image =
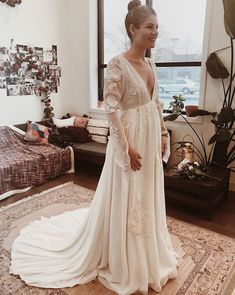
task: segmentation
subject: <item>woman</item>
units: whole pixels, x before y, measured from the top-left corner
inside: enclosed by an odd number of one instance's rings
[[[167,131],[164,126],[157,96],[157,81],[154,71],[155,67],[150,60],[145,58],[145,50],[154,46],[157,35],[157,20],[155,11],[149,7],[140,5],[140,1],[131,1],[125,23],[131,42],[130,49],[109,61],[105,83],[104,93],[107,113],[110,123],[111,138],[108,144],[105,163],[95,195],[90,208],[65,213],[54,218],[37,221],[24,228],[14,242],[12,249],[12,258],[11,273],[18,274],[29,285],[54,288],[69,287],[91,281],[96,277],[107,287],[119,294],[124,295],[132,294],[138,291],[146,295],[149,287],[158,292],[169,278],[174,278],[177,273],[177,256],[172,247],[166,224],[162,160],[162,152],[165,153]],[[76,226],[74,226],[74,217],[76,221]]]

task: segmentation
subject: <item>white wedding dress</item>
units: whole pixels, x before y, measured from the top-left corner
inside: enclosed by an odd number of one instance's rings
[[[161,132],[164,126],[157,94],[157,80],[155,76],[155,85],[151,98],[143,79],[122,54],[109,61],[105,83],[105,100],[111,135],[107,148],[106,159],[97,189],[93,200],[89,208],[79,209],[56,216],[35,221],[22,229],[12,245],[10,273],[20,276],[28,285],[55,288],[71,287],[77,284],[83,284],[89,282],[97,277],[106,287],[122,295],[127,295],[138,291],[147,295],[149,287],[159,292],[168,279],[176,277],[177,273],[177,255],[173,250],[166,223],[166,218],[164,192],[164,180],[161,150]],[[142,157],[142,169],[136,172],[130,169],[130,159],[128,153],[128,144],[137,150]],[[149,60],[152,68],[155,74],[155,65]]]

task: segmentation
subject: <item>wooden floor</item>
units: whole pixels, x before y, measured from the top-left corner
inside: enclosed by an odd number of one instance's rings
[[[235,239],[235,228],[234,224],[235,220],[235,192],[230,192],[227,202],[220,206],[215,212],[212,217],[210,221],[204,219],[200,216],[195,215],[179,208],[169,207],[167,205],[167,215],[171,216],[176,218],[208,229],[231,237]],[[51,181],[43,185],[33,188],[29,191],[25,193],[18,194],[7,198],[7,199],[0,201],[0,206],[5,206],[19,200],[23,198],[43,191],[57,185],[70,181],[72,181],[82,186],[86,187],[90,189],[95,190],[99,179],[100,173],[100,168],[95,166],[91,167],[82,166],[78,172],[73,174],[68,174]]]

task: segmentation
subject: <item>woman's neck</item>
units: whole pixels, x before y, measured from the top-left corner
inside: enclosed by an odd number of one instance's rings
[[[146,49],[140,48],[135,47],[133,44],[132,44],[130,48],[124,53],[127,58],[134,62],[145,61],[145,59]]]

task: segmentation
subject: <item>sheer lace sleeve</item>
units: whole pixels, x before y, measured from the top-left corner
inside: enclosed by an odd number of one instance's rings
[[[166,127],[165,126],[164,120],[163,117],[163,110],[164,104],[162,102],[161,103],[157,97],[156,101],[156,105],[159,112],[159,114],[161,122],[161,131],[162,135],[166,135],[164,134],[168,135],[168,132]]]
[[[168,161],[171,153],[170,146],[170,135],[166,127],[165,126],[164,122],[163,115],[162,116],[164,104],[162,102],[161,103],[157,97],[156,101],[156,104],[159,114],[161,122],[161,134],[167,136],[167,145],[164,156],[163,155],[163,160],[166,164]]]
[[[125,132],[120,119],[119,114],[119,103],[122,98],[124,90],[124,82],[123,73],[120,64],[120,62],[116,57],[109,62],[104,83],[104,92],[105,108],[107,116],[110,126],[110,138],[113,144],[115,159],[116,163],[126,171],[128,171],[130,167],[130,158],[128,152],[129,147]]]

